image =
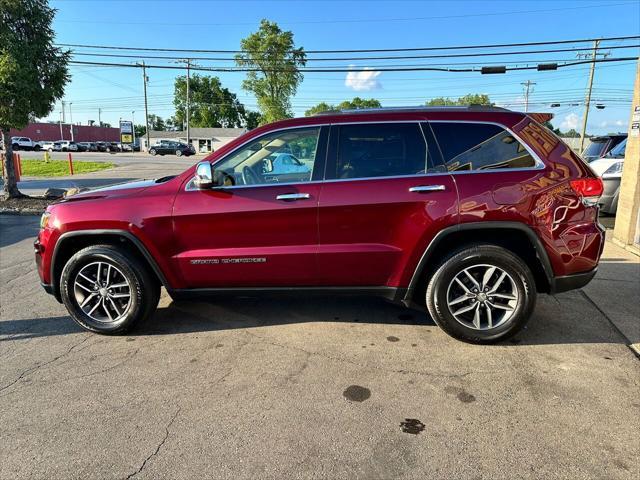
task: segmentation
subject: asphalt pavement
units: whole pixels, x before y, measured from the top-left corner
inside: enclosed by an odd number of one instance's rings
[[[615,322],[620,301],[626,303],[633,319],[633,290],[640,279],[637,259],[606,247],[599,290],[617,292],[616,301],[604,306],[582,291],[540,297],[529,327],[508,343],[492,346],[475,346],[455,341],[439,330],[425,314],[368,298],[232,298],[213,301],[173,302],[164,294],[154,317],[127,336],[109,337],[86,333],[71,321],[63,307],[41,289],[35,270],[32,243],[37,231],[37,217],[0,216],[0,478],[165,478],[382,479],[497,478],[636,479],[640,474],[640,443],[638,435],[640,364]]]

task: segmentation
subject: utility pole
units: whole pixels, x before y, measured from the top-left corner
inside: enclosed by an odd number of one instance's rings
[[[62,123],[66,123],[65,105],[66,103],[65,101],[61,101],[62,109]]]
[[[102,127],[101,116],[101,108],[98,108],[98,119],[99,127]]]
[[[590,70],[587,93],[586,97],[585,106],[585,112],[583,118],[583,122],[581,135],[580,148],[580,153],[583,153],[586,131],[587,122],[589,113],[592,90],[597,54],[598,48],[600,41],[595,39],[594,46],[592,56],[592,60]]]
[[[525,86],[525,112],[528,112],[529,99],[530,89],[533,85],[536,85],[536,82],[533,82],[529,80],[525,81],[527,82],[522,82],[521,85]]]
[[[70,102],[69,105],[70,123],[71,140],[73,143],[74,139],[74,129],[72,115],[72,102]]]
[[[59,122],[60,132],[60,140],[64,140],[63,130],[62,126],[64,113],[61,110]]]
[[[147,84],[148,80],[146,74],[146,68],[144,60],[142,63],[143,81],[144,94],[145,114],[146,141],[146,147],[148,152],[150,145],[149,119],[148,111],[147,92]]]
[[[186,127],[187,141],[187,145],[190,145],[190,129],[189,124],[190,124],[189,120],[190,114],[190,59],[187,59],[186,62],[187,66],[186,87]]]

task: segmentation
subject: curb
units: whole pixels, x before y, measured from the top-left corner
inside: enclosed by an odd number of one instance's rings
[[[0,215],[8,215],[31,216],[38,216],[43,214],[45,210],[22,209],[23,210],[7,209],[0,209]]]

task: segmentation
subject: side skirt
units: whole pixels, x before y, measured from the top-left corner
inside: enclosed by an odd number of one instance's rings
[[[241,288],[206,288],[184,289],[168,289],[169,294],[174,300],[190,299],[206,297],[271,296],[371,296],[380,297],[398,304],[402,304],[402,300],[405,296],[407,288],[381,287],[272,287],[268,288],[258,287],[243,287]]]

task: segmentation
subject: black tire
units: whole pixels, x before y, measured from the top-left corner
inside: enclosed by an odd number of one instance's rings
[[[477,244],[454,252],[441,263],[429,281],[426,293],[427,308],[433,319],[444,331],[453,337],[467,342],[481,344],[494,343],[512,337],[524,327],[533,311],[537,296],[534,278],[528,266],[517,256],[507,249],[495,245]],[[448,294],[455,277],[465,269],[475,266],[481,269],[480,265],[489,265],[497,267],[508,274],[513,281],[518,298],[513,310],[504,322],[492,328],[481,329],[471,328],[455,318],[448,304]],[[475,300],[470,299],[461,306],[472,305]],[[482,313],[489,307],[481,303]]]
[[[158,153],[157,152],[156,150],[152,148],[152,149],[149,150],[149,153],[153,156],[154,156]]]
[[[178,157],[182,156],[182,151],[178,149],[177,149],[175,153]]]
[[[12,144],[12,150],[14,151],[18,151],[19,149],[19,144],[15,143],[16,144]]]
[[[40,145],[35,145],[33,148],[34,151],[40,151],[41,148]]]
[[[136,324],[148,318],[156,309],[160,294],[160,285],[145,265],[132,255],[120,248],[110,245],[97,245],[84,248],[72,256],[63,269],[61,277],[61,296],[64,304],[73,319],[83,328],[93,332],[105,334],[121,334],[127,332]],[[122,318],[112,322],[98,322],[81,309],[74,291],[74,283],[81,269],[90,264],[98,261],[116,267],[130,285],[131,298],[128,305],[122,313]]]

